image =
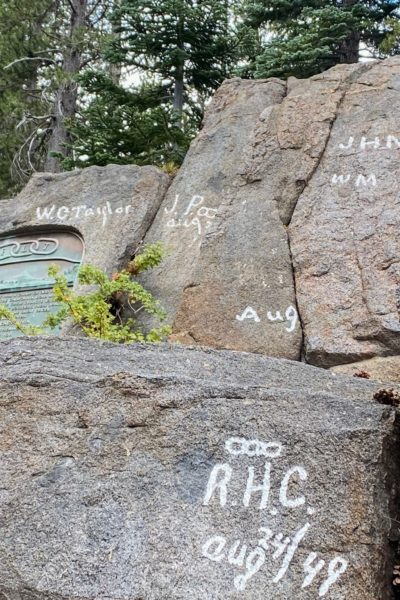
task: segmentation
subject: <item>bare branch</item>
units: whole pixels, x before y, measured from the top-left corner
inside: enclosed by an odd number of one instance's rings
[[[83,69],[95,60],[95,59],[100,57],[100,51],[99,51],[94,55],[92,56],[87,58],[87,59],[80,62],[80,69]]]
[[[50,39],[54,40],[58,42],[62,39],[62,36],[58,34],[51,33],[50,31],[45,30],[43,33],[44,35]]]
[[[49,114],[36,116],[34,115],[29,114],[25,116],[27,121],[31,120],[34,121],[39,121],[39,122],[43,121],[47,121],[50,119],[55,117],[55,115],[53,114]]]
[[[97,0],[97,2],[95,2],[92,9],[90,10],[89,11],[86,16],[86,19],[89,19],[91,16],[97,9],[100,5],[102,0]],[[108,5],[107,7],[105,10],[109,9],[108,8]]]
[[[36,170],[31,160],[32,150],[34,146],[35,141],[35,137],[33,135],[32,138],[29,144],[29,146],[27,152],[27,158],[29,166],[32,171],[32,172],[36,172]]]
[[[90,27],[93,27],[102,21],[105,17],[107,13],[108,8],[105,8],[102,12],[96,19],[91,22],[90,21],[90,15],[87,16],[87,20],[89,24]]]
[[[22,57],[24,58],[17,59],[13,61],[4,67],[4,70],[11,68],[13,66],[18,63],[25,61],[42,61],[47,62],[53,64],[58,64],[52,59],[51,59],[44,57]]]
[[[70,0],[66,0],[73,12],[76,13],[76,9],[72,1]]]
[[[16,155],[14,156],[12,166],[16,171],[21,181],[22,180],[30,175],[29,170],[24,169],[23,164],[23,157],[22,155],[25,147],[30,145],[31,141],[35,136],[37,132],[33,131],[29,135],[24,141],[20,147]]]
[[[25,139],[17,152],[14,156],[12,161],[11,170],[20,181],[26,181],[30,176],[32,172],[36,170],[32,160],[32,155],[37,155],[43,146],[46,135],[50,130],[51,129],[47,128],[39,136],[37,129],[33,130]]]
[[[32,122],[37,122],[42,123],[46,122],[55,117],[53,116],[55,115],[51,114],[39,116],[32,115],[28,113],[29,114],[24,114],[20,122],[16,125],[15,129],[18,130],[26,124]]]

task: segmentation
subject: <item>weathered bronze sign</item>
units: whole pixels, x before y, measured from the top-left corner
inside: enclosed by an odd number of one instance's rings
[[[70,286],[74,284],[83,253],[83,241],[77,234],[66,231],[47,231],[14,235],[0,238],[0,302],[6,305],[14,312],[21,323],[40,326],[48,314],[56,312],[60,307],[54,301],[52,295],[52,288],[54,281],[48,274],[49,265],[56,264],[67,278]],[[8,321],[0,319],[0,340],[20,335],[17,329]]]

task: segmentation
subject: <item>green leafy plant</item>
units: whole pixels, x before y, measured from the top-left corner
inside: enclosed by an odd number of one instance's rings
[[[0,320],[3,319],[7,320],[19,331],[24,335],[38,335],[43,333],[42,329],[31,325],[27,325],[20,323],[16,316],[11,309],[10,309],[4,304],[0,304]]]
[[[53,290],[54,299],[61,305],[59,311],[49,315],[40,328],[22,325],[12,311],[4,305],[0,305],[0,317],[9,320],[23,335],[35,335],[43,333],[46,328],[55,329],[68,319],[88,336],[119,343],[146,342],[159,342],[172,331],[169,325],[151,329],[146,335],[137,326],[134,318],[125,318],[124,313],[129,312],[134,315],[143,310],[163,321],[167,316],[155,298],[139,283],[131,278],[158,265],[162,261],[163,252],[161,244],[153,244],[147,246],[128,264],[127,268],[109,277],[100,269],[92,265],[85,265],[80,268],[78,278],[79,284],[90,286],[88,293],[77,293],[69,287],[67,278],[61,273],[56,265],[49,267],[49,275],[55,279]]]
[[[172,161],[167,161],[161,165],[161,170],[167,174],[173,177],[175,177],[177,174],[179,170],[179,166],[176,162]]]

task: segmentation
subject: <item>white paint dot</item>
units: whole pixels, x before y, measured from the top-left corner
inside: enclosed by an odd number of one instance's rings
[[[310,507],[307,510],[307,514],[311,516],[315,514],[316,510],[314,508]]]

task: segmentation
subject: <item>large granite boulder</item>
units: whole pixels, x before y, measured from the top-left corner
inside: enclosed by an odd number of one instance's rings
[[[300,80],[293,77],[288,79],[285,96],[281,103],[263,112],[256,124],[252,138],[245,150],[241,172],[243,179],[252,186],[246,189],[253,195],[255,191],[272,199],[278,208],[281,219],[285,226],[289,224],[300,196],[305,189],[318,167],[325,150],[337,112],[352,79],[367,68],[363,63],[336,67],[310,79]]]
[[[151,166],[139,167],[135,165],[124,166],[116,165],[109,165],[105,167],[96,166],[59,174],[39,173],[34,175],[22,192],[14,199],[0,202],[0,235],[12,235],[22,231],[71,229],[77,232],[83,239],[85,249],[82,262],[96,265],[110,274],[125,265],[142,240],[160,205],[170,182],[168,176],[157,168]]]
[[[124,265],[141,242],[163,241],[167,255],[159,267],[143,275],[142,281],[164,306],[173,329],[172,341],[260,353],[329,367],[381,357],[400,356],[400,249],[398,237],[400,209],[395,186],[399,175],[400,134],[397,118],[400,102],[400,57],[337,67],[306,80],[226,80],[208,107],[201,131],[192,144],[183,165],[169,188],[169,177],[154,167],[120,166],[96,167],[57,175],[37,174],[16,199],[0,202],[0,298],[14,308],[14,270],[3,278],[4,254],[29,247],[34,254],[50,243],[72,248],[71,283],[78,270],[78,243],[82,260],[99,266],[111,273]],[[47,315],[52,295],[44,291],[40,295],[26,292],[16,303],[20,316]],[[15,334],[15,328],[0,322],[0,338]],[[23,273],[23,283],[35,287],[30,273]],[[42,232],[61,239],[30,238]],[[154,324],[152,320],[140,314],[144,328]],[[63,231],[75,232],[67,240]]]
[[[314,364],[329,366],[392,354],[400,354],[400,242],[398,234],[400,223],[400,207],[396,187],[400,174],[400,133],[398,119],[400,107],[400,57],[395,57],[382,62],[374,62],[354,69],[346,83],[347,89],[336,109],[329,136],[315,172],[298,200],[290,227],[291,248],[296,280],[297,300],[304,330],[306,360]],[[342,72],[340,67],[323,75],[328,79],[331,73]]]
[[[393,558],[390,546],[391,522],[397,525],[398,448],[394,409],[372,401],[377,385],[367,381],[345,377],[299,363],[249,354],[162,345],[121,346],[75,338],[21,338],[0,343],[0,599],[5,600],[184,600],[270,599],[390,600]]]
[[[112,166],[56,175],[38,174],[15,200],[0,203],[0,260],[4,236],[30,231],[72,230],[85,241],[83,260],[105,268],[109,273],[123,266],[141,241],[165,243],[166,257],[158,268],[143,275],[142,281],[167,310],[175,341],[223,349],[242,350],[307,362],[326,367],[400,354],[400,250],[398,238],[400,211],[395,185],[399,174],[400,133],[396,119],[400,103],[400,57],[381,61],[339,66],[306,80],[226,80],[208,107],[201,131],[192,144],[183,165],[169,188],[169,177],[153,167]],[[44,292],[40,304],[29,296],[26,303],[45,314],[50,298]],[[143,327],[150,327],[155,322],[141,314]],[[3,322],[0,326],[0,338],[9,334]]]
[[[243,159],[247,146],[253,147],[255,136],[254,130],[261,114],[262,123],[272,109],[281,103],[286,93],[286,83],[276,79],[255,81],[234,79],[225,82],[217,92],[207,112],[202,130],[192,144],[182,167],[167,194],[159,212],[146,237],[146,241],[162,240],[167,250],[167,255],[161,266],[143,277],[144,284],[160,299],[167,310],[174,330],[173,340],[191,344],[197,343],[219,348],[237,349],[296,359],[300,357],[302,334],[297,312],[290,252],[286,233],[272,191],[266,186],[256,186],[242,177]]]
[[[400,216],[395,187],[399,169],[400,134],[398,126],[400,59],[395,57],[382,61],[339,66],[307,80],[290,79],[286,84],[280,80],[244,81],[236,79],[225,82],[209,107],[202,130],[192,145],[183,166],[168,193],[145,240],[163,240],[169,253],[162,266],[144,277],[144,281],[168,309],[176,340],[297,359],[304,355],[306,361],[323,367],[400,353],[400,276],[398,270],[400,250],[397,238]]]

